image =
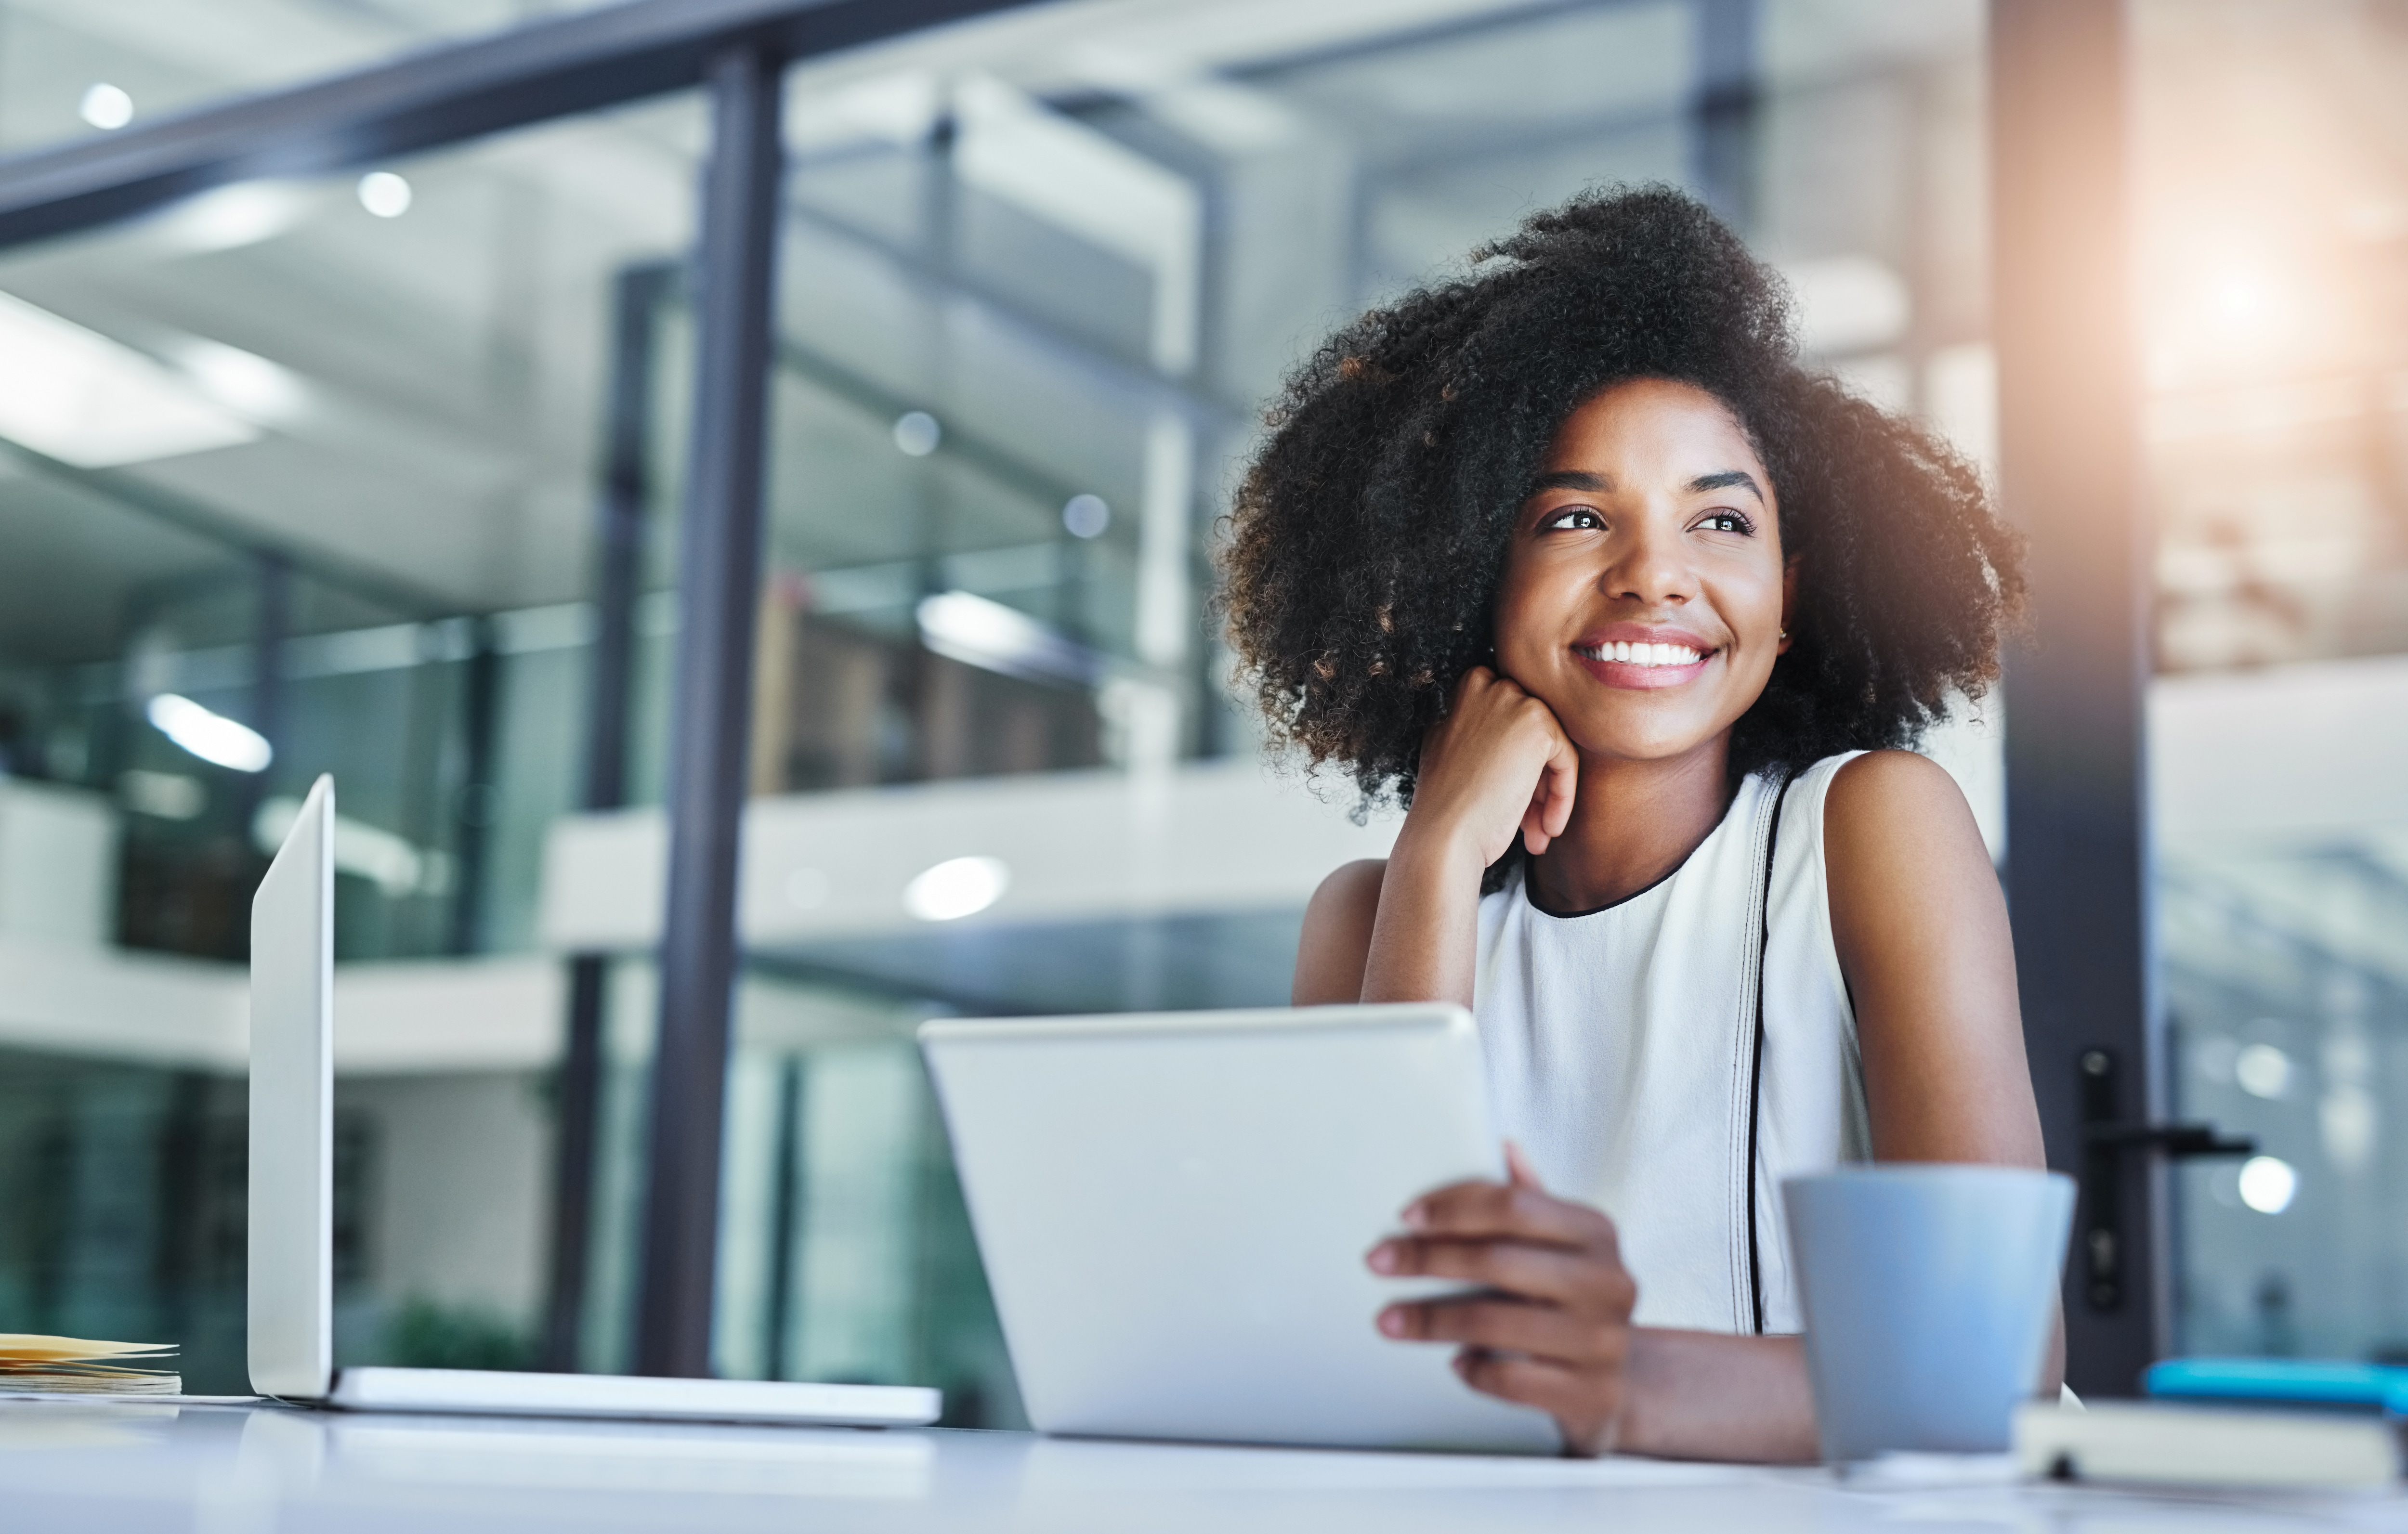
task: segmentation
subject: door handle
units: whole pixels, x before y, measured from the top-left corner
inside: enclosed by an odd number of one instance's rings
[[[2258,1147],[2252,1137],[2222,1134],[2214,1125],[2200,1122],[2155,1123],[2124,1120],[2117,1117],[2116,1056],[2107,1049],[2085,1050],[2077,1062],[2083,1114],[2083,1147],[2081,1186],[2081,1249],[2085,1265],[2085,1297],[2091,1311],[2111,1312],[2121,1308],[2125,1297],[2127,1243],[2121,1185],[2124,1156],[2134,1152],[2180,1158],[2253,1154]]]

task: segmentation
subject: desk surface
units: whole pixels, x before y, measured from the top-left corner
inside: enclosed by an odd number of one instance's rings
[[[1673,1531],[1934,1527],[1965,1534],[1970,1525],[2046,1532],[2197,1527],[2225,1534],[2364,1527],[2408,1529],[2408,1495],[2157,1495],[2042,1484],[1851,1486],[1820,1470],[1331,1453],[1050,1440],[1016,1433],[777,1429],[304,1412],[275,1409],[0,1403],[0,1525],[10,1530],[176,1530],[179,1534],[294,1534],[321,1530],[781,1530],[977,1529],[1080,1531],[1413,1531],[1422,1529]]]

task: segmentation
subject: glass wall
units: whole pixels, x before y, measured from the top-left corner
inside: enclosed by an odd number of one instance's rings
[[[1461,265],[1477,246],[1584,187],[1661,180],[1698,189],[1785,270],[1800,298],[1809,351],[1885,405],[1925,412],[1978,459],[1990,452],[1978,5],[1781,4],[1468,7],[1443,29],[1393,27],[1338,6],[1241,7],[1197,25],[1155,7],[1109,23],[1051,12],[807,65],[789,91],[792,171],[785,232],[757,793],[1249,753],[1250,724],[1218,685],[1226,665],[1206,615],[1210,537],[1268,398],[1320,336],[1369,303]]]
[[[543,839],[583,783],[596,485],[623,272],[681,261],[689,245],[702,114],[683,96],[318,180],[243,183],[95,234],[0,251],[0,1090],[10,1097],[0,1142],[0,1326],[180,1339],[195,1388],[240,1388],[244,1133],[240,1036],[211,1032],[223,1007],[238,1009],[252,887],[315,776],[337,777],[337,959],[345,966],[337,1114],[339,1343],[345,1357],[523,1361],[543,1299],[552,1109],[546,1080],[562,1011],[552,961],[534,953]],[[667,298],[636,317],[655,341],[654,490],[673,498],[685,321]],[[658,796],[661,685],[673,624],[657,600],[639,615],[636,793]],[[68,1017],[45,1014],[45,975]]]
[[[1009,817],[1008,779],[1098,796],[1251,759],[1257,742],[1208,618],[1212,533],[1269,393],[1326,331],[1586,185],[1663,179],[1698,190],[1790,277],[1814,359],[1987,459],[1991,437],[1978,0],[1609,0],[1560,7],[1456,0],[1403,16],[1339,0],[1149,3],[1023,10],[800,65],[790,78],[752,792],[865,806],[925,794]],[[87,405],[64,412],[0,371],[0,965],[20,935],[206,989],[239,973],[251,882],[313,775],[337,773],[347,1056],[337,1053],[343,1356],[477,1366],[526,1360],[545,1289],[561,966],[541,952],[545,839],[583,782],[600,436],[613,367],[640,366],[652,498],[638,633],[632,800],[659,799],[681,447],[691,387],[686,254],[702,114],[682,97],[314,181],[241,185],[98,234],[0,253],[0,351],[80,370]],[[1015,1423],[1018,1402],[910,1030],[932,1015],[1283,1001],[1302,901],[1230,900],[1191,912],[994,925],[927,924],[751,946],[729,1088],[716,1358],[728,1375],[935,1383],[959,1423]],[[178,1336],[196,1387],[239,1387],[240,1046],[177,1033],[107,1050],[23,1011],[0,985],[0,1326]],[[0,6],[0,81],[45,58],[41,89],[0,95],[0,148],[86,130],[50,98],[62,79],[115,81],[145,113],[518,18],[501,7],[244,0],[213,39],[135,27],[155,6]],[[646,938],[611,946],[600,1155],[580,1359],[608,1369],[628,1357],[654,996]],[[81,903],[7,896],[12,806],[85,850]],[[1997,737],[1972,722],[1937,742],[1999,847]],[[254,12],[292,22],[289,50],[238,48]],[[842,898],[797,873],[780,896],[800,909]],[[150,85],[109,48],[183,71]],[[352,41],[308,54],[312,25]]]
[[[1367,305],[1451,269],[1527,213],[1598,183],[1670,180],[1709,196],[1792,280],[1814,357],[1885,405],[1922,412],[1980,460],[1991,451],[1979,6],[1788,1],[1754,5],[1458,6],[1441,26],[1409,26],[1339,4],[1069,10],[1003,19],[804,66],[792,76],[770,503],[753,789],[768,795],[1097,767],[1141,775],[1257,747],[1207,616],[1211,533],[1269,394],[1323,334]],[[929,1013],[1283,1003],[1300,908],[754,946],[731,1094],[719,1342],[723,1370],[939,1383],[960,1421],[1017,1421],[1008,1373],[908,1035]],[[1997,736],[1972,721],[1938,741],[1999,846]],[[601,1298],[589,1359],[617,1358],[629,1297],[622,1276]],[[629,1161],[607,1201],[620,1223],[604,1261],[624,1276],[635,1194]]]
[[[2152,736],[2165,991],[2176,1107],[2258,1140],[2259,1156],[2189,1165],[2179,1173],[2179,1343],[2193,1351],[2395,1357],[2408,1347],[2408,1239],[2399,1110],[2408,1103],[2408,761],[2401,728],[2408,681],[2408,318],[2401,256],[2408,230],[2408,129],[2386,106],[2408,58],[2408,26],[2396,9],[2355,4],[2136,0],[2146,445],[2157,538],[2157,681]]]

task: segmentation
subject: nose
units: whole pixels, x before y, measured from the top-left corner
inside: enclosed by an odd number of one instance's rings
[[[1635,519],[1624,537],[1611,541],[1611,555],[1601,576],[1601,585],[1608,595],[1651,607],[1684,604],[1698,592],[1697,577],[1688,559],[1685,541],[1665,519],[1651,516]]]

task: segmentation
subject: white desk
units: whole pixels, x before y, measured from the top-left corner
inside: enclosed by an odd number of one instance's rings
[[[2408,1529],[2408,1495],[2157,1495],[2044,1484],[1856,1489],[1818,1470],[1326,1453],[1056,1441],[1012,1433],[775,1429],[305,1413],[275,1409],[0,1404],[0,1529],[196,1534],[313,1534],[317,1531],[662,1530],[1041,1530],[1048,1534],[1313,1531],[1557,1530],[1621,1534],[1933,1527],[1951,1534],[2201,1529],[2225,1534],[2364,1527]]]

